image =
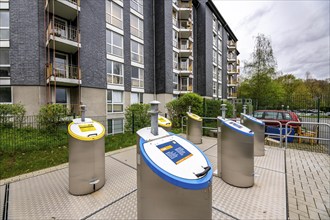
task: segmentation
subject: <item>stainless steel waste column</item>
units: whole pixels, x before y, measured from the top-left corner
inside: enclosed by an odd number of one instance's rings
[[[158,115],[158,124],[160,128],[161,126],[164,130],[169,131],[171,130],[172,126],[172,124],[170,120],[165,117]]]
[[[154,127],[156,123],[151,123],[152,127],[143,128],[137,131],[138,140],[137,151],[137,207],[138,219],[212,219],[212,171],[211,164],[202,151],[190,142],[179,136],[169,133],[162,128]],[[158,112],[157,103],[152,101],[151,112],[153,122]]]
[[[199,116],[195,114],[188,112],[187,113],[187,117],[188,115],[187,122],[187,126],[186,130],[187,138],[188,140],[195,144],[201,144],[202,142],[202,135],[203,131],[202,126],[202,118]]]
[[[69,140],[69,192],[74,195],[82,195],[94,192],[104,186],[105,182],[105,140],[104,142],[105,129],[103,125],[98,122],[94,121],[89,118],[83,119],[78,118],[73,120],[73,122],[68,126]]]
[[[265,154],[264,142],[265,134],[265,124],[264,122],[253,117],[249,115],[242,113],[241,116],[241,121],[240,119],[241,124],[247,127],[253,131],[254,133],[254,156],[264,156]]]
[[[252,130],[231,120],[218,117],[219,126],[220,126],[219,130],[220,142],[218,140],[218,173],[221,178],[227,183],[234,186],[239,187],[249,187],[253,186],[254,182],[254,148],[253,144],[254,140],[254,134]]]

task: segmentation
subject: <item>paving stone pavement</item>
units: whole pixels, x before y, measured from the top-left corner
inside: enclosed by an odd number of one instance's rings
[[[289,213],[289,219],[330,219],[330,156],[326,154],[304,151],[290,149],[286,149],[287,174]]]

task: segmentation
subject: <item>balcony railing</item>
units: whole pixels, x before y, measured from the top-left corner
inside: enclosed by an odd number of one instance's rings
[[[180,8],[191,8],[192,6],[192,2],[191,1],[187,2],[184,2],[178,1],[176,5]]]
[[[180,66],[180,69],[178,70],[183,71],[192,71],[192,65],[188,66]]]
[[[75,79],[79,79],[81,78],[80,69],[79,67],[71,65],[61,65],[63,64],[58,65],[50,63],[50,64],[47,65],[47,78],[53,76],[57,78]]]
[[[192,91],[192,85],[180,85],[180,91]]]
[[[231,54],[230,53],[227,57],[227,59],[232,60],[236,60],[236,56],[235,56]]]
[[[236,42],[233,41],[233,40],[229,40],[231,41],[228,41],[228,46],[231,47],[236,47]]]
[[[229,92],[228,97],[236,97],[237,99],[237,93],[230,93]]]
[[[65,39],[72,41],[78,42],[80,35],[80,34],[76,27],[72,26],[68,26],[60,24],[56,22],[55,21],[53,25],[53,22],[51,21],[48,26],[47,32],[48,34],[48,40],[50,35],[53,35],[60,38]]]

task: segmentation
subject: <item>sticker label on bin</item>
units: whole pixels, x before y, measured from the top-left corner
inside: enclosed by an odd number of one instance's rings
[[[83,132],[95,131],[96,129],[93,124],[81,124],[83,125],[79,125],[80,131]]]
[[[178,143],[175,141],[171,141],[157,146],[168,158],[176,164],[178,164],[189,158],[193,156],[190,152]]]

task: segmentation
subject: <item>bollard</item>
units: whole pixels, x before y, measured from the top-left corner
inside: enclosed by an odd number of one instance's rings
[[[151,115],[151,133],[156,136],[158,135],[158,115],[159,111],[158,110],[158,106],[160,103],[161,102],[155,100],[150,102],[151,106],[151,110],[149,112]]]
[[[191,106],[188,107],[188,112],[191,113]]]
[[[243,113],[246,114],[247,105],[243,105]]]
[[[222,118],[225,118],[227,107],[226,109],[226,104],[221,104]]]

